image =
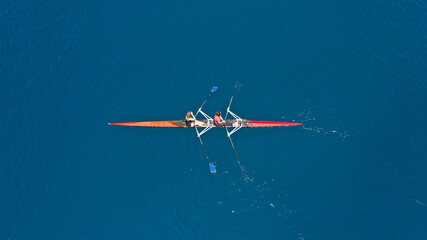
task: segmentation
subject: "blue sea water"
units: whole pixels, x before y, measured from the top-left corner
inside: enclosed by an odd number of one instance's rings
[[[427,3],[419,0],[313,1],[19,1],[11,0],[0,3],[0,239],[323,239],[427,239],[427,70],[426,65],[427,25]],[[243,129],[232,136],[244,171],[239,168],[224,130],[214,129],[202,136],[206,149],[218,172],[212,175],[194,130],[128,128],[108,126],[109,122],[168,120],[183,119],[188,110],[197,111],[213,85],[220,87],[203,108],[211,115],[218,110],[225,112],[236,80],[240,80],[231,109],[244,119],[301,122],[303,127],[269,129]]]

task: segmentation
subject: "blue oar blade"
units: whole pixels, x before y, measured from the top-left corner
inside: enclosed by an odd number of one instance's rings
[[[212,93],[216,91],[218,88],[217,86],[213,86],[211,90]]]
[[[209,164],[211,174],[212,173],[216,173],[216,170],[214,165],[210,163]]]

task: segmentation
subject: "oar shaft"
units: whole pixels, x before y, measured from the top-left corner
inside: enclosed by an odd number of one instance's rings
[[[237,160],[237,162],[239,165],[240,167],[240,162],[236,151],[234,145],[234,144],[230,136],[229,135],[229,139],[231,143],[233,149]]]
[[[201,144],[207,159],[209,163],[210,163],[210,162],[207,152],[205,148],[202,140],[200,136],[198,137],[199,139]]]
[[[217,86],[213,86],[210,93],[206,99],[198,110],[195,116],[196,117],[203,107],[207,101],[211,96],[217,89],[218,88]]]
[[[235,87],[232,94],[227,110],[225,118],[226,121],[228,114],[228,113],[231,106],[232,101],[234,97],[234,95],[238,85],[238,80],[235,85]]]
[[[211,92],[201,106],[198,110],[196,114],[195,113],[195,117],[196,117],[203,107],[207,101],[211,96],[213,92]]]

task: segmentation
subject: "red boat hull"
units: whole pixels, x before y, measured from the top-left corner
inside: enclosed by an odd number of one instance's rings
[[[251,128],[271,127],[284,127],[299,126],[304,124],[299,123],[281,122],[277,122],[259,121],[248,121],[248,127]]]
[[[186,125],[185,119],[180,121],[166,121],[144,122],[139,122],[117,123],[109,123],[109,125],[120,126],[135,127],[158,128],[193,128]],[[243,120],[242,124],[242,128],[251,128],[274,127],[284,127],[299,126],[303,124],[299,123],[281,122],[258,121]],[[227,127],[232,127],[236,120],[226,120]],[[215,126],[215,128],[224,128],[224,126]],[[201,120],[202,122],[206,122],[206,120]]]

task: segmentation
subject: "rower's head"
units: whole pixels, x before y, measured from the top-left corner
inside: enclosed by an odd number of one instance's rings
[[[193,113],[191,112],[193,111],[188,111],[186,116],[187,118],[191,118]]]
[[[216,115],[220,116],[222,114],[220,113],[222,112],[218,111],[217,110]]]

